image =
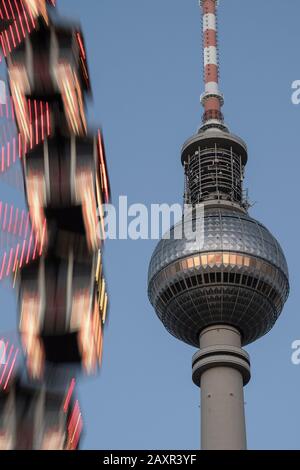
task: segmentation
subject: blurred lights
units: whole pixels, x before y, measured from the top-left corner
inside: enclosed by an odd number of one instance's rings
[[[39,378],[42,376],[44,363],[44,353],[43,346],[39,337],[40,327],[40,314],[41,302],[39,296],[34,293],[30,293],[25,291],[22,295],[21,310],[21,315],[19,329],[21,336],[24,349],[27,355],[27,364],[30,375],[34,378]]]
[[[87,132],[87,124],[85,114],[83,97],[81,87],[76,73],[70,64],[66,63],[59,63],[56,69],[57,82],[62,96],[66,117],[71,131],[75,133],[75,135],[85,135]]]
[[[28,264],[38,256],[42,256],[43,250],[45,246],[46,232],[46,218],[43,224],[40,239],[39,235],[34,233],[33,228],[31,229],[30,236],[29,240],[25,239],[14,248],[12,248],[8,251],[5,251],[0,259],[0,280],[9,277],[12,273],[16,274],[19,268],[22,268],[23,264]]]
[[[66,448],[68,450],[76,450],[78,445],[83,425],[82,417],[80,408],[79,403],[80,402],[76,401],[73,409],[71,415],[68,426],[68,436]]]
[[[20,132],[19,147],[19,156],[23,153],[27,152],[29,146],[31,150],[36,145],[45,140],[45,137],[50,135],[51,131],[49,103],[34,99],[35,100],[26,99],[26,95],[30,92],[30,87],[27,72],[25,66],[18,65],[9,67],[9,77],[15,118]]]
[[[80,50],[80,53],[83,59],[86,60],[86,54],[82,36],[80,32],[78,32],[77,31],[76,36]]]
[[[29,171],[26,178],[27,194],[27,198],[32,226],[39,241],[43,241],[43,245],[45,241],[43,234],[44,230],[45,219],[44,208],[46,201],[46,187],[44,178],[41,172],[35,172]]]
[[[67,392],[68,396],[68,402],[64,401],[64,395],[61,391],[57,393],[46,387],[41,388],[37,387],[28,387],[28,384],[23,384],[19,376],[15,378],[8,390],[0,390],[2,402],[1,413],[0,444],[0,450],[12,450],[16,448],[23,448],[27,440],[33,445],[33,449],[46,450],[77,450],[83,426],[82,416],[78,400],[73,399],[75,382],[73,378]],[[24,439],[24,430],[26,433],[26,439]],[[21,426],[22,432],[19,432]]]
[[[2,339],[1,341],[4,342],[5,346],[1,352],[0,371],[0,390],[5,392],[9,387],[10,382],[13,376],[17,358],[19,353],[19,349],[14,346],[9,344],[9,342]]]
[[[6,28],[0,35],[0,44],[4,57],[8,56],[11,99],[7,99],[5,104],[0,106],[0,117],[15,120],[18,128],[18,136],[10,135],[3,129],[4,143],[0,148],[0,173],[5,171],[23,156],[29,212],[22,211],[0,201],[0,231],[22,238],[14,249],[9,247],[0,260],[0,280],[14,273],[14,282],[20,269],[43,254],[43,250],[48,241],[48,234],[45,208],[56,202],[49,199],[48,176],[42,171],[37,171],[31,163],[35,156],[33,152],[26,158],[28,152],[51,136],[52,128],[62,123],[63,133],[68,132],[73,136],[87,136],[87,125],[83,91],[90,88],[86,53],[83,36],[80,31],[72,29],[66,34],[73,42],[68,51],[61,29],[56,30],[47,11],[47,4],[55,7],[55,0],[0,0],[0,20],[8,20]],[[82,252],[86,256],[88,245],[90,268],[86,278],[94,277],[94,284],[87,288],[78,289],[77,279],[68,292],[71,312],[65,321],[63,334],[77,333],[78,352],[81,356],[81,365],[87,374],[95,373],[101,364],[103,347],[103,326],[107,317],[108,299],[103,272],[100,248],[104,233],[104,214],[103,203],[109,203],[110,190],[102,132],[94,140],[94,150],[88,156],[79,152],[78,163],[72,176],[71,205],[80,203],[86,236],[76,235],[84,240]],[[23,347],[27,356],[27,366],[30,378],[39,379],[43,378],[46,356],[43,340],[45,316],[49,312],[45,303],[45,292],[41,290],[39,283],[34,284],[36,290],[30,290],[33,285],[30,281],[30,288],[21,282],[21,298],[19,331]],[[74,400],[75,379],[73,378],[60,403],[58,414],[60,424],[47,427],[47,409],[45,409],[45,424],[41,438],[43,450],[65,449],[74,450],[78,448],[83,423],[79,402]],[[34,60],[29,67],[28,48],[35,54],[34,41],[28,40],[26,47],[18,50],[18,55],[11,52],[35,29],[40,27],[41,21],[48,26],[56,40],[51,41],[50,56],[56,57],[48,76],[41,74]],[[3,352],[7,360],[5,365],[0,366],[0,388],[8,389],[12,378],[19,351],[7,342]],[[60,93],[63,106],[64,122],[59,111],[48,103],[35,98],[40,97],[39,89],[49,87],[49,76],[52,89]],[[11,448],[15,446],[5,433],[0,433],[0,448]],[[59,311],[62,288],[55,299]],[[94,272],[94,253],[98,251],[97,266]],[[76,262],[72,261],[72,269],[81,258],[78,249]],[[86,139],[79,140],[78,148],[84,147]],[[60,251],[58,256],[65,262],[65,255]],[[40,148],[42,157],[46,146]],[[78,278],[75,272],[69,279]],[[51,274],[44,281],[50,283]],[[60,418],[63,412],[66,424]],[[67,241],[68,250],[73,242]]]
[[[30,13],[30,12],[25,9],[24,1],[20,0],[0,0],[0,19],[7,20],[8,22],[7,28],[0,34],[3,55],[6,57],[12,50],[23,41],[27,34],[31,33],[36,26]]]
[[[104,197],[105,203],[109,203],[110,197],[110,190],[107,169],[105,151],[103,137],[101,132],[99,129],[98,134],[98,147],[100,163],[101,185],[104,195]]]
[[[12,450],[13,448],[13,439],[12,434],[5,430],[0,430],[0,451],[5,450]]]
[[[69,386],[66,396],[63,409],[64,409],[65,414],[66,413],[69,407],[71,400],[71,398],[73,394],[75,388],[76,382],[74,378],[73,378]]]
[[[27,363],[28,371],[30,375],[33,379],[41,379],[43,375],[45,358],[44,349],[42,343],[40,339],[36,337],[32,338],[30,342],[31,347],[29,348],[27,345],[27,337],[22,337],[24,350],[26,351],[27,355]]]
[[[0,19],[8,21],[7,27],[0,35],[0,41],[3,54],[5,57],[25,39],[26,35],[31,33],[37,26],[37,21],[40,16],[43,17],[44,21],[48,24],[48,15],[46,7],[46,3],[53,6],[57,5],[55,0],[0,0]]]
[[[100,318],[98,305],[95,299],[92,313],[90,309],[90,295],[87,290],[76,294],[74,299],[71,320],[73,328],[75,324],[79,331],[78,334],[78,342],[82,357],[82,363],[86,373],[91,374],[96,372],[97,368],[97,364],[101,365],[102,349],[102,322]]]
[[[23,0],[28,11],[31,15],[32,17],[36,19],[39,15],[42,15],[47,25],[48,23],[48,16],[46,4],[46,0]]]
[[[60,427],[55,427],[46,431],[45,432],[41,446],[41,450],[64,450],[64,444],[66,439],[65,432],[64,430],[59,428]]]
[[[90,292],[86,289],[82,289],[78,292],[76,292],[73,296],[71,316],[70,323],[70,327],[71,331],[78,331],[82,324],[83,318],[89,315],[90,305]]]
[[[28,106],[27,101],[25,97],[26,93],[28,93],[30,89],[29,83],[25,66],[19,66],[10,66],[9,73],[9,77],[12,97],[14,105],[16,118],[20,132],[22,137],[26,142],[30,142],[31,133],[30,132],[30,123]]]
[[[98,249],[100,244],[100,235],[98,229],[97,207],[96,203],[93,177],[92,172],[88,170],[81,169],[77,171],[76,178],[76,194],[78,202],[81,202],[82,206],[82,210],[85,227],[88,246],[92,251]]]

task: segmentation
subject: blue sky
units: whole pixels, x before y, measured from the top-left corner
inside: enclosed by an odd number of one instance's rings
[[[245,389],[248,444],[249,449],[299,449],[299,408],[300,367],[291,363],[291,342],[300,338],[299,306],[300,302],[299,275],[299,194],[300,148],[299,139],[300,107],[291,103],[291,83],[300,78],[298,55],[300,3],[296,0],[289,0],[288,8],[283,8],[281,0],[224,1],[220,3],[219,20],[221,87],[225,95],[224,117],[231,130],[246,140],[249,150],[246,184],[254,206],[249,213],[265,224],[279,240],[286,254],[290,270],[291,295],[282,315],[275,327],[268,335],[246,348],[252,359],[252,379]],[[103,126],[114,202],[121,195],[127,195],[130,203],[182,202],[183,174],[180,162],[180,148],[184,141],[196,131],[203,113],[198,99],[203,88],[202,81],[201,26],[198,0],[58,0],[59,10],[63,15],[81,20],[86,41],[93,91],[93,100],[90,104],[90,120]],[[147,267],[156,241],[108,241],[105,252],[105,264],[110,296],[110,315],[105,337],[104,364],[100,376],[94,379],[82,378],[80,390],[85,426],[83,449],[198,449],[200,440],[200,392],[191,381],[191,358],[195,350],[170,336],[157,319],[147,297]],[[16,324],[16,302],[13,291],[3,284],[0,288],[2,312],[1,329],[13,330]],[[24,205],[22,193],[0,181],[0,199]]]

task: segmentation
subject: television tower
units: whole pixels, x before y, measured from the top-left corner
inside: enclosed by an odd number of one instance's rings
[[[185,172],[185,203],[191,205],[192,210],[186,211],[183,220],[171,228],[169,237],[160,241],[153,254],[150,262],[148,280],[148,293],[150,301],[166,329],[177,338],[200,349],[193,357],[192,374],[194,383],[201,388],[201,449],[246,449],[246,438],[243,387],[250,379],[250,359],[242,347],[260,338],[273,327],[281,312],[289,292],[288,268],[281,246],[263,224],[248,216],[249,205],[244,196],[243,186],[244,172],[247,161],[247,146],[240,138],[232,134],[224,123],[222,112],[223,98],[219,88],[218,46],[217,41],[217,0],[200,0],[203,16],[204,70],[205,90],[200,99],[204,109],[203,122],[197,134],[185,142],[182,149],[181,159]],[[201,220],[203,228],[202,242],[190,240],[188,234],[179,239],[173,235],[189,222],[201,227]],[[200,206],[204,212],[199,211]]]

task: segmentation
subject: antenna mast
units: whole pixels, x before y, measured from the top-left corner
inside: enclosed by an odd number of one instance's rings
[[[199,3],[202,10],[203,24],[203,46],[204,68],[204,80],[205,90],[201,97],[201,102],[204,108],[203,120],[203,124],[200,129],[200,132],[212,127],[227,131],[228,130],[224,123],[223,115],[221,109],[224,103],[223,94],[220,92],[219,87],[218,36],[217,31],[217,12],[218,0],[199,0]]]

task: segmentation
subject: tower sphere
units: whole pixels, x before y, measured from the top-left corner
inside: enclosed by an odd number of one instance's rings
[[[211,325],[222,324],[232,325],[240,331],[243,345],[250,343],[268,332],[272,328],[280,314],[289,293],[288,268],[281,246],[264,225],[250,217],[243,208],[221,201],[204,203],[204,219],[201,214],[194,217],[191,211],[185,216],[185,233],[181,240],[175,234],[181,232],[182,220],[171,228],[169,238],[163,238],[158,244],[151,258],[148,276],[148,293],[150,301],[163,324],[172,335],[191,345],[198,347],[200,331]],[[192,241],[192,225],[201,227],[202,222],[202,238]]]

